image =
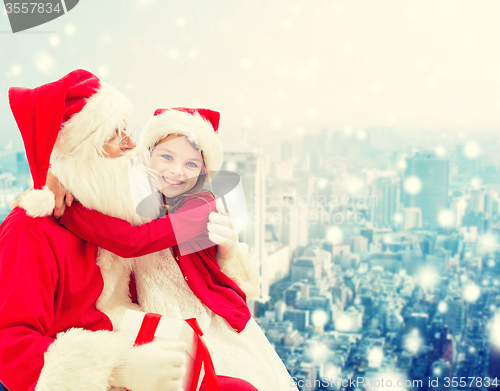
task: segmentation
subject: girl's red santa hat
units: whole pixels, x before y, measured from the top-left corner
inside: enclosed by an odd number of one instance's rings
[[[84,151],[97,154],[102,151],[103,144],[113,137],[116,130],[125,126],[127,117],[133,112],[133,106],[123,95],[107,84],[102,82],[92,73],[80,69],[72,72],[57,81],[43,85],[34,89],[15,87],[9,89],[9,102],[23,139],[35,189],[24,196],[20,205],[33,217],[50,215],[55,205],[54,196],[45,185],[51,159]]]
[[[162,109],[157,109],[152,117],[145,126],[141,133],[141,144],[148,148],[152,148],[162,139],[171,134],[177,134],[187,136],[194,135],[195,141],[203,153],[206,167],[209,172],[213,172],[219,170],[223,159],[223,151],[221,142],[217,136],[219,124],[220,114],[212,110],[200,108],[180,108]]]

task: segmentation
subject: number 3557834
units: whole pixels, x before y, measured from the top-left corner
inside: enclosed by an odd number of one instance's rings
[[[6,10],[8,14],[13,13],[25,13],[23,14],[30,13],[53,13],[51,12],[59,13],[64,11],[60,8],[60,4],[58,2],[54,7],[52,3],[5,3]]]

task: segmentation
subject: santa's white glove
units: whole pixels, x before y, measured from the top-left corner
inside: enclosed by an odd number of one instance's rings
[[[185,371],[185,362],[186,360],[184,351],[186,346],[184,342],[166,343],[153,342],[130,349],[124,356],[118,366],[114,368],[110,384],[115,387],[123,387],[133,391],[180,391]]]
[[[213,242],[217,244],[217,252],[219,256],[225,259],[229,259],[234,257],[237,251],[238,245],[238,233],[235,231],[234,226],[233,218],[230,210],[226,211],[220,197],[216,202],[216,207],[218,212],[211,212],[209,215],[209,222],[207,226],[209,233],[209,239]]]

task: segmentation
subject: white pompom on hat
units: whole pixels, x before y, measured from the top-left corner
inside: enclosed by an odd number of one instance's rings
[[[195,135],[196,142],[203,153],[206,167],[209,172],[219,171],[223,158],[223,151],[222,144],[217,136],[220,116],[218,112],[212,110],[199,108],[195,109],[191,108],[172,108],[170,109],[157,109],[154,115],[148,122],[141,133],[141,144],[148,148],[152,148],[162,139],[166,137],[170,134],[177,134],[186,136]]]

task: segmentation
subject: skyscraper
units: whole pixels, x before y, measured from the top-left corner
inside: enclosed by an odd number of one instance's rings
[[[466,175],[472,175],[478,173],[479,169],[479,158],[470,158],[466,155],[465,151],[465,147],[462,143],[458,145],[456,145],[455,158],[458,169],[459,174]]]
[[[261,153],[243,152],[224,152],[224,163],[222,170],[232,171],[240,175],[248,210],[248,225],[240,232],[240,241],[247,243],[250,247],[255,259],[259,266],[260,272],[262,278],[261,299],[268,299],[269,289],[268,273],[266,269],[265,255],[265,215],[266,211],[265,198],[265,178],[263,166],[263,159]]]
[[[412,207],[408,207],[410,208],[403,208],[403,230],[405,231],[409,230],[413,228],[421,228],[422,226],[422,212],[420,208]]]
[[[448,309],[447,314],[445,321],[449,328],[450,334],[456,337],[462,334],[465,321],[465,305],[464,301],[458,292],[453,292],[453,294],[450,294],[446,299]]]
[[[390,227],[394,225],[394,217],[399,208],[400,194],[400,179],[397,177],[380,177],[375,180],[372,195],[375,197],[370,197],[370,208],[371,222],[376,224],[380,227]]]
[[[421,209],[422,213],[422,222],[424,227],[437,228],[439,224],[437,219],[439,212],[448,208],[449,170],[449,160],[437,157],[433,152],[417,153],[413,158],[407,159],[407,166],[405,174],[405,182],[409,179],[414,179],[413,182],[421,183],[421,188],[405,189],[404,196],[404,207],[417,207]]]

